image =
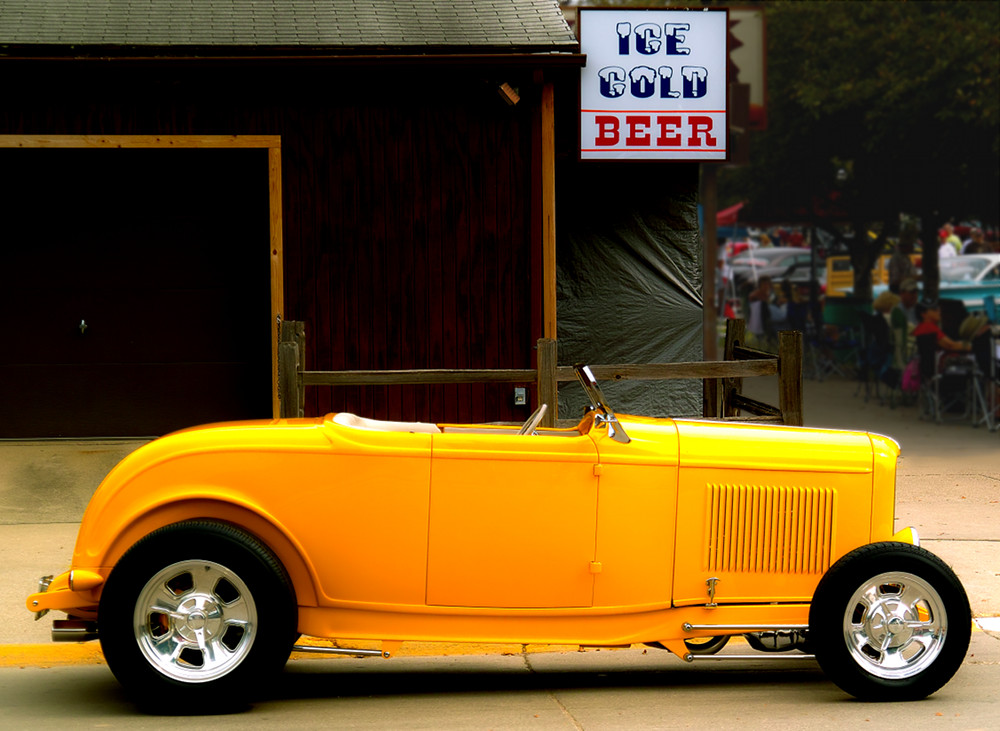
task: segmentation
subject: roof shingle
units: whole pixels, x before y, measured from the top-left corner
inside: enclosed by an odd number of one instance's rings
[[[576,51],[577,41],[554,0],[0,0],[0,56],[5,49],[71,46],[76,48],[101,47],[149,48],[168,53],[171,47],[201,46],[223,51],[230,47],[299,49],[352,50],[393,48],[405,53],[420,53],[430,46],[462,52],[470,48],[536,52]]]

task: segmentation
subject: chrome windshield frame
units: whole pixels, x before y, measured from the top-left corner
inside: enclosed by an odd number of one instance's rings
[[[609,405],[589,366],[582,364],[578,364],[574,367],[578,378],[594,409],[598,412],[595,416],[595,424],[607,424],[609,436],[614,440],[627,445],[631,440],[619,422],[614,412]]]

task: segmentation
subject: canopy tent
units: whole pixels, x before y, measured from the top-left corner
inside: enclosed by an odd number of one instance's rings
[[[718,226],[728,226],[736,224],[739,211],[744,207],[745,203],[741,202],[717,212],[716,217],[716,222]]]

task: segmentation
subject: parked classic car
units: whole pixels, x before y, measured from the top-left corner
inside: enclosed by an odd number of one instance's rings
[[[939,290],[941,298],[957,299],[962,301],[970,311],[984,311],[985,305],[984,300],[988,298],[995,302],[1000,295],[1000,254],[967,254],[939,260],[940,281]]]
[[[794,247],[766,247],[753,249],[734,257],[730,263],[732,278],[738,292],[746,286],[755,286],[761,277],[767,276],[775,282],[787,280],[794,284],[805,285],[815,278],[820,284],[827,277],[824,261],[820,258],[814,262],[810,249]]]
[[[939,298],[961,301],[969,312],[984,312],[991,316],[991,310],[1000,298],[1000,254],[991,253],[967,254],[939,260]],[[889,288],[884,281],[873,286],[873,296],[877,297]]]
[[[54,608],[70,615],[53,623],[53,639],[99,639],[108,664],[123,686],[142,702],[192,708],[247,700],[249,688],[279,670],[294,649],[389,656],[404,641],[464,641],[611,646],[648,643],[691,661],[718,650],[730,635],[744,635],[755,650],[811,652],[833,682],[860,699],[917,700],[944,686],[961,665],[971,636],[971,612],[963,587],[946,564],[919,546],[914,530],[893,528],[897,443],[872,433],[705,420],[663,419],[615,415],[587,367],[576,368],[593,407],[574,428],[539,428],[544,405],[521,427],[385,422],[342,413],[321,418],[221,424],[185,430],[151,442],[124,459],[100,485],[84,514],[70,569],[27,598],[27,607],[40,615]],[[380,649],[357,651],[310,644],[310,637],[381,641]]]

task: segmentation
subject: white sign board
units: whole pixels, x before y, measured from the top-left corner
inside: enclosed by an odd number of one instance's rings
[[[581,75],[581,159],[684,160],[726,160],[728,143],[727,13],[724,9],[688,10],[633,10],[579,8],[580,49],[588,58]]]

